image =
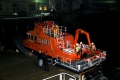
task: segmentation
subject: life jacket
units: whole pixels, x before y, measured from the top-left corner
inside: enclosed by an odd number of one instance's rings
[[[79,47],[77,45],[75,48],[75,52],[78,52],[79,51]]]
[[[56,27],[54,28],[53,29],[54,34],[58,33],[57,32],[57,28]]]

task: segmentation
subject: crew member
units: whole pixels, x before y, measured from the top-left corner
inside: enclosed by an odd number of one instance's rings
[[[56,24],[52,26],[53,34],[54,32],[54,36],[56,39],[59,29],[58,24],[57,26]]]
[[[80,42],[80,48],[83,48],[83,44],[84,43]]]
[[[45,70],[45,71],[49,71],[48,58],[47,54],[46,56],[47,50],[45,54],[44,52],[44,55],[42,57]]]
[[[39,66],[42,67],[42,63],[43,63],[42,59],[42,55],[40,50],[38,56],[39,62]]]
[[[77,43],[76,42],[75,51],[78,57],[79,54],[80,56],[79,49],[79,44]]]
[[[80,54],[82,54],[83,43],[81,41],[79,47],[80,47],[79,50]]]
[[[96,47],[94,43],[92,42],[91,50],[94,51],[96,50]]]

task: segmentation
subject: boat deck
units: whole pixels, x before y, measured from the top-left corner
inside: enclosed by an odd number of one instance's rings
[[[49,67],[50,71],[48,72],[44,70],[44,67],[40,68],[38,65],[38,60],[34,58],[28,56],[22,53],[17,53],[14,51],[0,51],[0,80],[41,80],[48,77],[64,72],[69,74],[71,75],[75,75],[77,74],[70,71],[64,69],[57,66],[54,66],[50,64]]]

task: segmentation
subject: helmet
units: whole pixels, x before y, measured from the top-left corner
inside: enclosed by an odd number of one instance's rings
[[[82,44],[82,42],[79,43]]]
[[[78,46],[78,43],[76,43],[76,46]]]
[[[94,45],[93,41],[92,44],[93,45]]]

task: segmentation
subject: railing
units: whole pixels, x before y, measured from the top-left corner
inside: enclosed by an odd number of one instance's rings
[[[57,40],[58,47],[61,46],[61,49],[64,49],[64,44],[63,37],[58,37]],[[61,40],[63,41],[58,41]]]
[[[63,57],[63,56],[58,55],[58,56],[56,57],[60,59],[57,59],[58,64],[59,64],[66,67],[79,72],[80,71],[82,71],[96,65],[100,65],[98,64],[100,63],[105,60],[101,58],[103,57],[99,57],[93,60],[91,60],[87,62],[83,59],[79,61],[71,61],[71,59]],[[92,58],[95,56],[91,57]],[[58,60],[59,60],[59,61],[58,62]]]
[[[58,30],[57,35],[58,39],[60,37],[62,37],[63,33],[61,32],[65,32],[65,34],[67,30],[66,27],[62,26],[59,26],[59,32]],[[47,26],[42,27],[44,28],[44,32],[47,34],[49,34],[49,36],[53,36],[54,34],[52,29]]]
[[[43,79],[44,80],[57,80],[55,79],[62,80],[76,80],[76,77],[73,76],[67,73],[61,73],[56,75]]]
[[[59,26],[60,31],[65,32],[67,32],[67,28],[63,26]]]
[[[71,64],[71,59],[69,58],[64,57],[59,55],[57,55],[57,58],[62,58],[59,60],[63,61],[63,63]]]
[[[69,54],[70,54],[74,53],[74,49],[70,48],[67,48],[63,49],[63,51]]]

